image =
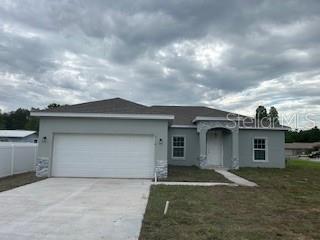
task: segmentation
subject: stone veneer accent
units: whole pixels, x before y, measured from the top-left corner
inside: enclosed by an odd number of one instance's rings
[[[166,160],[156,160],[156,164],[155,169],[157,177],[158,178],[160,179],[167,178],[168,172],[168,161]]]
[[[47,158],[37,158],[36,167],[36,176],[39,177],[48,177],[48,176],[49,170],[48,172],[49,166],[49,159]]]
[[[39,177],[48,177],[48,176],[49,170],[48,172],[49,164],[49,159],[45,158],[37,158],[36,169],[36,176]],[[168,165],[167,160],[156,160],[156,165],[155,170],[159,179],[163,178],[167,178],[168,170]]]
[[[199,157],[200,167],[201,168],[203,169],[206,168],[207,164],[207,159],[206,155],[202,155]]]
[[[239,160],[237,158],[233,158],[232,161],[232,169],[239,169]]]

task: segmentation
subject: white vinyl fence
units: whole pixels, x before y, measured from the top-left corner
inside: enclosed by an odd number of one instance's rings
[[[30,143],[0,142],[0,177],[2,177],[16,174],[35,170],[36,157],[38,144]]]

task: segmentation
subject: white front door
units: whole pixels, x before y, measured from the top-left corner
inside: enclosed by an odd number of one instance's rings
[[[223,162],[222,163],[223,155],[223,135],[222,130],[212,130],[207,132],[207,156],[208,166],[222,166]]]

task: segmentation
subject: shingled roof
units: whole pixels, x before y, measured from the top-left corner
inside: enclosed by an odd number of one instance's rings
[[[149,114],[150,112],[147,106],[130,101],[120,98],[114,98],[110,99],[83,103],[71,105],[65,105],[60,107],[49,109],[41,110],[41,112],[46,112],[69,113],[104,113],[127,114]]]
[[[151,109],[162,114],[167,114],[174,115],[175,117],[173,124],[182,125],[188,125],[192,124],[192,122],[197,116],[208,117],[227,117],[227,115],[231,113],[229,112],[228,112],[211,108],[199,106],[151,106],[150,109]]]
[[[113,98],[111,99],[83,103],[72,105],[67,105],[55,108],[42,110],[39,112],[62,113],[95,113],[118,114],[153,114],[174,115],[175,119],[173,120],[172,124],[186,125],[190,125],[194,119],[198,116],[211,117],[225,117],[230,113],[225,111],[199,106],[148,106],[140,104],[120,98]]]
[[[67,105],[55,108],[42,110],[37,112],[56,113],[77,113],[110,114],[150,114],[173,115],[174,119],[170,124],[179,125],[193,125],[193,120],[197,117],[203,117],[226,118],[229,114],[233,114],[234,116],[245,117],[250,121],[249,126],[247,122],[246,127],[257,127],[254,121],[252,118],[225,111],[220,110],[202,106],[148,106],[140,104],[120,98],[113,98],[111,99],[83,103],[72,105]],[[243,125],[243,120],[239,125]]]

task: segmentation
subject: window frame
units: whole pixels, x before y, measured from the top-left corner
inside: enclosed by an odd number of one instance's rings
[[[175,160],[185,160],[186,158],[186,136],[184,135],[172,135],[171,140],[171,158]],[[184,145],[183,147],[179,146],[174,146],[174,138],[176,137],[182,137],[184,140]],[[174,148],[183,148],[184,152],[183,150],[183,157],[175,157],[174,154]]]
[[[255,136],[254,138],[253,136],[252,145],[252,156],[253,162],[269,162],[268,153],[268,138],[266,137]],[[265,149],[261,149],[255,148],[254,144],[256,139],[264,139],[265,141]],[[259,160],[255,159],[255,150],[265,150],[265,160]]]

